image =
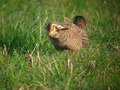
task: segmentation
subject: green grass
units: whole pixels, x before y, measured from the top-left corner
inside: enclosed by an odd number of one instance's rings
[[[59,90],[63,89],[72,90],[76,90],[80,89],[85,90],[93,90],[91,89],[100,90],[108,89],[113,90],[119,90],[120,80],[120,55],[115,47],[116,46],[120,48],[120,0],[93,0],[89,1],[85,0],[43,0],[0,0],[0,90],[16,90],[21,89],[30,90]],[[66,73],[67,59],[70,55],[70,51],[66,51],[62,52],[57,51],[50,42],[46,34],[45,29],[45,24],[49,22],[55,22],[53,21],[62,22],[66,16],[68,18],[72,21],[75,15],[81,15],[85,17],[87,21],[87,25],[86,29],[90,40],[88,47],[81,49],[74,58],[73,62],[74,67],[73,68],[73,73],[69,75]],[[96,62],[96,66],[92,69],[85,75],[84,74],[87,66],[94,61]],[[33,61],[32,68],[30,64],[30,54]],[[4,53],[7,52],[7,54]]]

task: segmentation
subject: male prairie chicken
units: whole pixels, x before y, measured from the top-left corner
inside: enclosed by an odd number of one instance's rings
[[[73,53],[70,59],[68,59],[68,69],[71,69],[72,64],[71,61],[72,56],[83,47],[87,45],[88,43],[88,37],[85,30],[86,22],[85,18],[82,16],[76,16],[74,19],[73,23],[68,22],[58,23],[48,23],[47,28],[46,26],[47,31],[47,35],[48,35],[52,43],[55,47],[56,49],[63,50],[68,50],[68,49],[72,51]]]

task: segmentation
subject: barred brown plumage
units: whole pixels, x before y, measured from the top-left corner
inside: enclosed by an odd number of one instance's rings
[[[88,38],[87,34],[85,30],[86,22],[85,18],[82,16],[76,16],[73,22],[73,23],[66,22],[60,23],[49,23],[47,26],[47,34],[49,37],[52,43],[55,47],[57,49],[61,50],[65,50],[69,49],[73,51],[73,52],[77,52],[81,48],[87,45],[88,43]]]

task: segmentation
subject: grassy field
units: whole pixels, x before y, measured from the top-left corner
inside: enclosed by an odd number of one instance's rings
[[[120,0],[0,0],[0,90],[66,90],[77,90],[81,89],[84,90],[120,90],[120,30]],[[87,25],[86,29],[90,40],[88,47],[81,49],[73,59],[73,74],[66,74],[67,58],[71,52],[67,51],[61,52],[56,50],[50,42],[46,34],[45,29],[45,24],[49,22],[55,22],[53,21],[62,22],[66,17],[72,20],[77,15],[81,15],[85,17],[87,21]],[[86,74],[86,69],[90,67],[90,71]]]

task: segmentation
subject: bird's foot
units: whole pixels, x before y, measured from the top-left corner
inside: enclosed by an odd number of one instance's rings
[[[73,64],[71,59],[68,59],[68,72],[71,73],[72,73],[73,69]]]

